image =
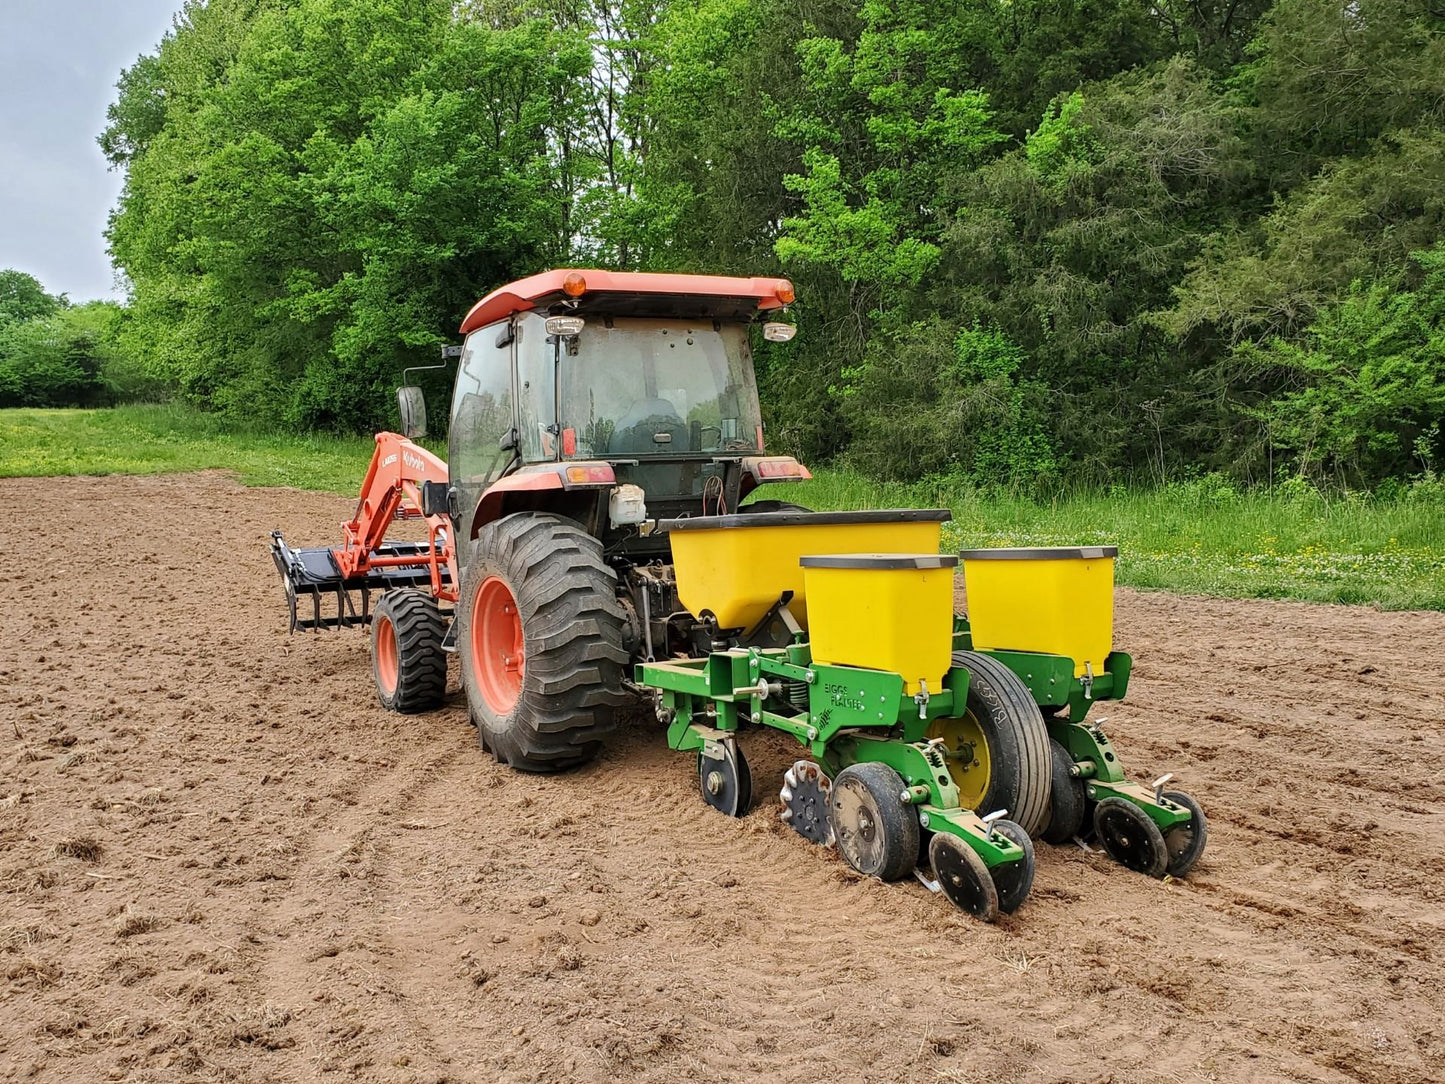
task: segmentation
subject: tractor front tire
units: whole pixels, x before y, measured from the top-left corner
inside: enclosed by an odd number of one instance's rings
[[[447,676],[447,654],[441,649],[448,621],[430,594],[418,589],[409,588],[389,591],[379,599],[372,615],[371,628],[373,675],[378,699],[385,709],[404,714],[413,714],[438,709],[444,701]]]
[[[616,595],[616,574],[604,562],[600,541],[569,519],[547,513],[518,513],[486,525],[474,541],[461,576],[457,646],[462,662],[463,683],[481,744],[500,761],[523,771],[553,772],[579,765],[595,757],[629,699],[622,684],[629,657],[623,646],[624,613]]]

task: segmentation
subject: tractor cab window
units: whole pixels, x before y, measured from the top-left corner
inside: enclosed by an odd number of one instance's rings
[[[543,317],[532,312],[517,317],[514,346],[517,362],[519,431],[522,459],[529,463],[559,459],[555,420],[556,390],[556,362],[554,345],[547,341]]]
[[[498,343],[500,325],[493,325],[472,333],[466,339],[454,389],[449,436],[449,468],[453,484],[457,486],[463,508],[472,508],[485,487],[495,480],[516,454],[506,446],[514,424],[512,389],[512,343]]]
[[[758,452],[760,414],[745,324],[667,319],[619,318],[610,326],[600,317],[590,317],[579,337],[563,344],[558,370],[562,454],[568,458],[671,457],[680,455]]]

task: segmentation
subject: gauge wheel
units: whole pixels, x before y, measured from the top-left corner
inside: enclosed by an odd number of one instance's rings
[[[1171,827],[1164,835],[1165,844],[1169,854],[1166,872],[1172,877],[1183,878],[1190,872],[1205,849],[1208,835],[1207,819],[1197,801],[1185,792],[1175,791],[1163,791],[1161,797],[1187,809],[1192,814],[1189,821]]]
[[[1088,813],[1088,800],[1086,786],[1082,780],[1073,775],[1074,761],[1061,744],[1051,740],[1050,745],[1052,763],[1051,776],[1050,812],[1040,837],[1050,844],[1064,843],[1078,836]]]
[[[967,913],[986,922],[994,922],[999,914],[999,902],[997,886],[981,856],[961,840],[947,833],[938,833],[933,836],[929,846],[929,855],[934,877],[944,895],[956,906]]]
[[[829,797],[829,815],[838,848],[847,863],[861,874],[891,881],[900,879],[914,869],[919,851],[920,826],[916,812],[901,799],[906,787],[901,775],[882,763],[868,762],[847,766],[834,778]]]
[[[1035,876],[1035,856],[1033,844],[1027,833],[1016,823],[1002,818],[994,824],[994,831],[1023,848],[1024,854],[1020,860],[992,867],[989,871],[997,890],[999,911],[1006,914],[1014,913],[1028,896]]]
[[[1109,855],[1128,869],[1153,877],[1161,877],[1166,871],[1168,852],[1162,833],[1151,817],[1141,808],[1115,795],[1099,801],[1094,813],[1095,832]]]

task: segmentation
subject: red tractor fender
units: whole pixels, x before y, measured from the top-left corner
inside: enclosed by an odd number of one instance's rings
[[[474,538],[483,527],[514,510],[520,502],[516,498],[523,494],[550,491],[570,492],[609,489],[616,484],[615,472],[610,464],[604,461],[572,461],[531,464],[523,466],[493,483],[482,495],[473,514],[467,536]]]

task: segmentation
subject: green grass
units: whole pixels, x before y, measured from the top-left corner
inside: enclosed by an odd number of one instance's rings
[[[75,475],[146,474],[213,469],[231,470],[247,485],[286,486],[350,494],[358,491],[374,446],[370,438],[247,432],[196,411],[178,406],[138,405],[99,410],[0,409],[0,477]]]
[[[1118,544],[1118,581],[1134,587],[1229,597],[1289,598],[1403,609],[1445,609],[1445,498],[1439,485],[1415,487],[1412,498],[1387,501],[1356,495],[1331,500],[1298,486],[1288,498],[1236,491],[1215,477],[1153,489],[1074,494],[1049,503],[923,485],[879,484],[846,470],[820,470],[812,483],[768,486],[759,496],[792,500],[819,509],[947,506],[955,517],[945,530],[945,548],[1016,545]],[[371,439],[267,434],[241,430],[186,408],[167,406],[132,406],[106,410],[0,410],[0,477],[161,473],[216,468],[232,471],[247,485],[278,485],[355,494],[371,455]]]
[[[1287,598],[1336,603],[1377,605],[1383,609],[1445,609],[1445,500],[1437,486],[1417,486],[1413,498],[1385,501],[1358,494],[1333,500],[1297,486],[1288,497],[1238,492],[1216,477],[1168,485],[1158,489],[1073,494],[1049,503],[918,485],[881,484],[847,471],[819,471],[812,482],[768,488],[767,496],[796,501],[820,510],[926,506],[951,508],[954,518],[944,531],[945,550],[975,547],[1118,544],[1117,581],[1128,586],[1227,597]]]

